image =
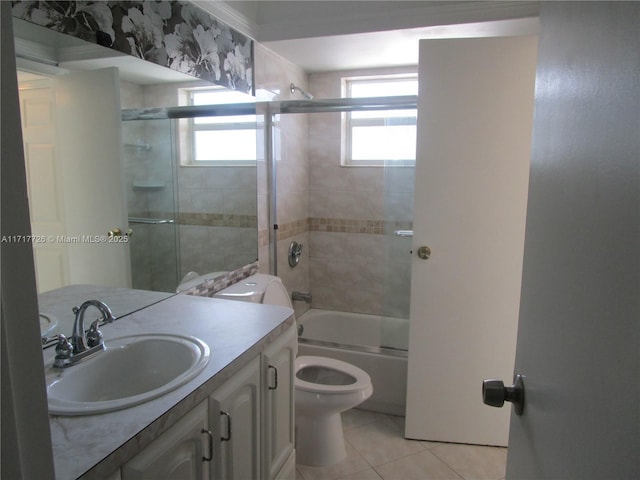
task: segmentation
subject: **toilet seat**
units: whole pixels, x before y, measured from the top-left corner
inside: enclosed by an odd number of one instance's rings
[[[371,380],[368,374],[360,368],[345,362],[331,358],[314,356],[300,356],[295,359],[295,388],[309,392],[331,394],[345,394],[357,392],[365,389],[371,384]],[[337,371],[343,374],[354,378],[354,382],[346,385],[334,385],[315,383],[303,380],[297,377],[297,373],[301,370],[310,367],[324,368]]]

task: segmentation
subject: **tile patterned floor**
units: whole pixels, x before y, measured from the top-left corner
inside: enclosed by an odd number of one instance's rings
[[[327,467],[314,467],[297,464],[296,480],[434,480],[438,479],[491,480],[504,479],[507,448],[467,445],[408,440],[404,439],[404,418],[359,410],[351,410],[343,414],[343,424],[347,454],[347,458],[338,464]]]

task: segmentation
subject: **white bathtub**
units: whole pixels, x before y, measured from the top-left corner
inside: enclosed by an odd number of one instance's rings
[[[302,334],[299,338],[299,354],[324,356],[345,361],[357,366],[370,374],[374,388],[372,396],[359,407],[367,410],[404,416],[406,401],[407,355],[406,346],[408,342],[407,326],[408,320],[362,314],[315,309],[311,309],[300,316],[297,321],[302,327]]]

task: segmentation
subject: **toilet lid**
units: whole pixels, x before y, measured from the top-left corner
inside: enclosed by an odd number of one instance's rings
[[[363,370],[351,364],[338,360],[325,357],[309,356],[300,356],[295,359],[295,388],[309,392],[326,393],[352,393],[366,388],[371,385],[371,380],[369,375]],[[317,383],[299,378],[298,373],[304,369],[316,369],[331,383]],[[350,377],[354,380],[347,384],[338,384],[332,381],[339,377],[347,378]],[[322,374],[322,369],[327,371]]]

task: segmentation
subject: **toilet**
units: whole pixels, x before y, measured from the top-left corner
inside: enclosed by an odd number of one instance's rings
[[[191,271],[193,272],[189,272],[185,275],[176,289],[176,293],[181,293],[186,292],[195,287],[204,283],[212,281],[219,277],[228,273],[227,271],[221,271],[211,272],[206,274],[200,275],[196,272]]]
[[[369,375],[361,369],[346,362],[325,357],[311,356],[298,356],[295,361],[296,457],[298,463],[316,466],[328,466],[343,460],[346,456],[341,417],[341,413],[358,405],[371,396],[373,388]],[[215,294],[213,297],[284,306],[293,308],[287,291],[278,277],[264,274],[255,274]]]

